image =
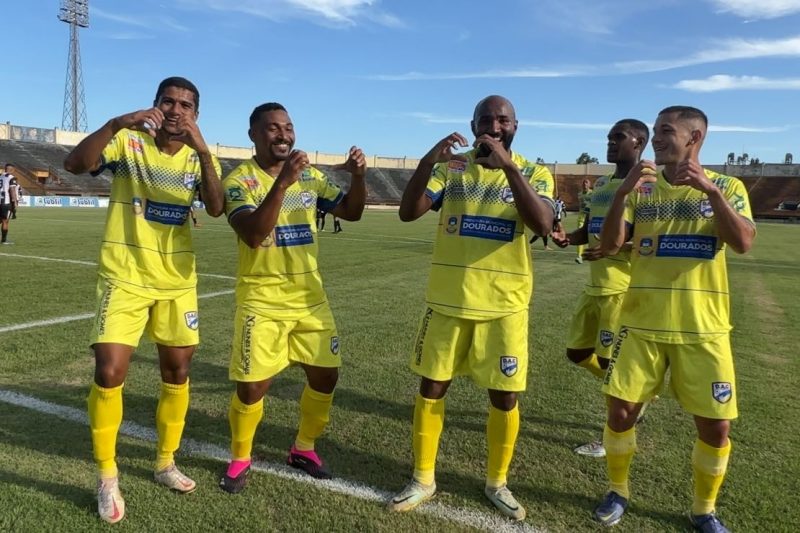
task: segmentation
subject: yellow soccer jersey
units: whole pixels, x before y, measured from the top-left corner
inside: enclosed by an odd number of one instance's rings
[[[190,227],[186,223],[190,207],[201,179],[201,166],[196,151],[185,145],[172,157],[161,152],[150,135],[122,128],[112,139],[102,153],[102,166],[94,174],[110,169],[113,174],[112,186],[103,240],[100,251],[99,275],[130,292],[155,299],[170,299],[196,286],[195,260]],[[219,162],[214,158],[215,169],[221,173]]]
[[[466,154],[467,161],[452,161],[435,166],[426,193],[434,202],[433,209],[440,210],[440,220],[435,242],[426,301],[429,307],[445,315],[480,320],[496,318],[526,309],[529,303],[532,290],[532,262],[523,222],[515,207],[513,195],[504,172],[498,169],[488,169],[474,163],[474,150]],[[534,164],[514,152],[511,157],[531,185],[540,195],[553,199],[554,178],[546,167]]]
[[[315,308],[327,301],[317,263],[318,246],[315,220],[317,208],[330,212],[344,196],[339,186],[333,183],[320,170],[310,167],[286,191],[275,228],[256,250],[239,240],[238,245],[239,254],[236,292],[237,304],[252,310],[262,316],[278,320],[298,320],[312,313]],[[242,163],[223,180],[225,196],[225,210],[229,221],[240,212],[256,209],[266,197],[276,179],[261,169],[254,158]]]
[[[630,251],[620,251],[617,255],[590,262],[590,278],[583,291],[588,295],[599,296],[623,293],[627,290],[630,279]],[[617,190],[622,183],[623,179],[613,179],[613,175],[602,176],[596,181],[594,191],[591,195],[591,204],[587,210],[588,220],[588,246],[599,246],[602,226]]]
[[[585,192],[582,189],[579,193],[579,215],[587,215],[589,212],[591,204],[593,189],[589,189],[589,190]]]
[[[730,330],[728,281],[724,245],[715,228],[713,207],[705,194],[688,186],[671,186],[660,172],[655,183],[643,185],[640,191],[628,195],[624,216],[627,223],[632,224],[631,282],[623,304],[620,323],[647,340],[670,343],[694,343],[707,341]],[[745,187],[739,179],[705,170],[706,175],[717,185],[736,212],[752,222],[750,203]]]

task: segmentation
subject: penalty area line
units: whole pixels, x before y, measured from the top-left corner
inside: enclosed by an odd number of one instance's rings
[[[297,471],[285,465],[271,463],[264,461],[253,461],[251,469],[285,479],[310,485],[327,491],[381,504],[386,504],[392,496],[389,492],[344,479],[318,480]],[[546,531],[522,523],[512,522],[496,513],[486,513],[475,510],[456,507],[436,502],[429,502],[419,507],[415,511],[447,521],[494,532],[544,533]],[[37,398],[11,391],[0,389],[0,402],[32,410],[83,425],[88,425],[88,418],[85,411],[41,400]],[[184,438],[181,442],[181,452],[194,456],[213,459],[226,463],[230,457],[229,450],[210,443]],[[157,442],[157,436],[154,430],[129,421],[124,421],[120,429],[120,434],[150,442]]]

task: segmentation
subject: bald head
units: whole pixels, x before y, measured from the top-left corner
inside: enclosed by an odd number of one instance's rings
[[[513,104],[505,97],[497,95],[490,95],[479,101],[475,108],[473,116],[473,121],[477,121],[477,118],[486,107],[491,106],[505,106],[511,113],[512,118],[516,120]]]
[[[476,105],[471,125],[472,131],[476,138],[482,135],[488,135],[498,140],[509,150],[517,129],[517,121],[514,108],[509,100],[499,95],[490,95],[483,99]]]

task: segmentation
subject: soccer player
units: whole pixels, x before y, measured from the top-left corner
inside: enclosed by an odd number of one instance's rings
[[[580,230],[584,225],[588,215],[591,203],[591,197],[593,192],[591,180],[585,178],[582,182],[581,190],[579,194],[579,212],[578,216],[577,229]],[[583,253],[585,244],[577,244],[575,263],[583,264]]]
[[[192,200],[199,185],[210,216],[220,216],[223,204],[219,162],[210,153],[196,122],[199,108],[199,91],[189,80],[174,76],[159,83],[153,107],[115,117],[76,146],[64,161],[64,168],[74,174],[112,170],[112,189],[100,253],[97,298],[98,306],[91,341],[95,357],[95,375],[87,403],[95,458],[99,470],[98,509],[101,519],[114,524],[125,516],[125,504],[119,489],[116,456],[116,439],[123,416],[122,389],[133,353],[144,330],[157,345],[162,383],[156,418],[158,438],[154,480],[182,494],[195,490],[195,483],[176,468],[173,455],[179,446],[189,401],[189,366],[199,338],[195,263],[191,234],[187,220]]]
[[[0,175],[0,224],[1,232],[0,243],[5,244],[13,244],[8,240],[9,224],[9,219],[15,218],[16,204],[18,201],[18,183],[16,178],[12,173],[14,169],[13,164],[6,164],[4,173]]]
[[[755,234],[748,196],[741,180],[702,169],[698,156],[709,126],[705,113],[693,107],[675,106],[663,109],[656,119],[652,141],[656,162],[644,161],[634,166],[616,192],[601,232],[601,252],[613,256],[628,240],[632,241],[630,285],[623,302],[619,330],[602,390],[608,395],[608,417],[603,439],[607,455],[609,490],[593,514],[604,525],[613,525],[621,519],[629,503],[628,471],[636,448],[635,423],[641,405],[656,394],[669,367],[671,389],[682,408],[693,415],[697,433],[691,460],[694,477],[694,498],[690,517],[693,527],[704,532],[728,532],[715,513],[715,502],[726,471],[731,448],[729,437],[730,421],[737,417],[735,376],[730,341],[729,299],[725,251],[728,246],[737,254],[750,250]],[[657,175],[656,164],[665,166]]]
[[[541,236],[552,232],[554,219],[553,178],[547,167],[536,165],[510,149],[517,127],[515,111],[508,99],[494,95],[481,100],[475,108],[471,128],[476,138],[474,150],[455,156],[452,150],[469,145],[467,139],[457,131],[438,142],[421,160],[403,194],[398,215],[404,221],[414,221],[431,209],[440,211],[440,222],[435,242],[424,313],[411,357],[410,368],[422,377],[413,418],[414,473],[411,482],[388,503],[391,511],[409,511],[433,496],[436,490],[435,463],[444,420],[445,396],[454,376],[466,375],[488,392],[490,403],[487,427],[488,455],[485,495],[503,514],[517,520],[525,519],[525,511],[507,487],[506,480],[519,428],[517,393],[525,390],[528,367],[528,308],[532,290],[532,263],[525,233],[526,226]],[[540,197],[537,189],[548,196]]]
[[[220,488],[231,493],[240,492],[245,486],[251,462],[251,452],[256,429],[263,415],[263,399],[275,377],[289,365],[301,365],[308,379],[300,400],[300,416],[298,434],[288,453],[287,463],[316,478],[331,478],[330,474],[315,450],[315,442],[327,425],[341,361],[339,338],[317,265],[318,246],[315,219],[318,208],[349,221],[360,220],[366,200],[366,157],[359,148],[353,146],[343,167],[352,174],[350,188],[346,194],[320,171],[310,166],[306,152],[293,149],[296,140],[294,127],[284,106],[277,103],[265,103],[255,108],[250,117],[249,136],[255,146],[256,156],[236,167],[224,180],[225,208],[229,222],[238,236],[237,304],[229,376],[237,384],[229,408],[232,459],[220,481]]]
[[[597,179],[591,202],[587,201],[592,193],[589,180],[583,180],[582,202],[587,208],[583,216],[583,224],[576,230],[567,235],[567,242],[556,242],[560,246],[571,244],[580,246],[591,245],[583,255],[590,264],[589,278],[579,300],[569,329],[566,354],[570,361],[586,369],[599,379],[603,378],[609,363],[623,297],[628,287],[630,276],[630,247],[629,243],[613,257],[604,257],[599,248],[600,229],[615,193],[631,169],[638,163],[649,139],[648,127],[641,121],[633,119],[619,120],[607,134],[607,162],[615,164],[615,172]],[[605,452],[601,441],[595,441],[575,448],[577,454],[604,458]]]

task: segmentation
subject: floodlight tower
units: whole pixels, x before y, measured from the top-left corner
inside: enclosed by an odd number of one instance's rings
[[[87,125],[80,53],[78,28],[87,28],[89,24],[89,0],[62,0],[58,15],[58,19],[70,25],[70,38],[62,120],[62,128],[71,131],[86,131]]]

